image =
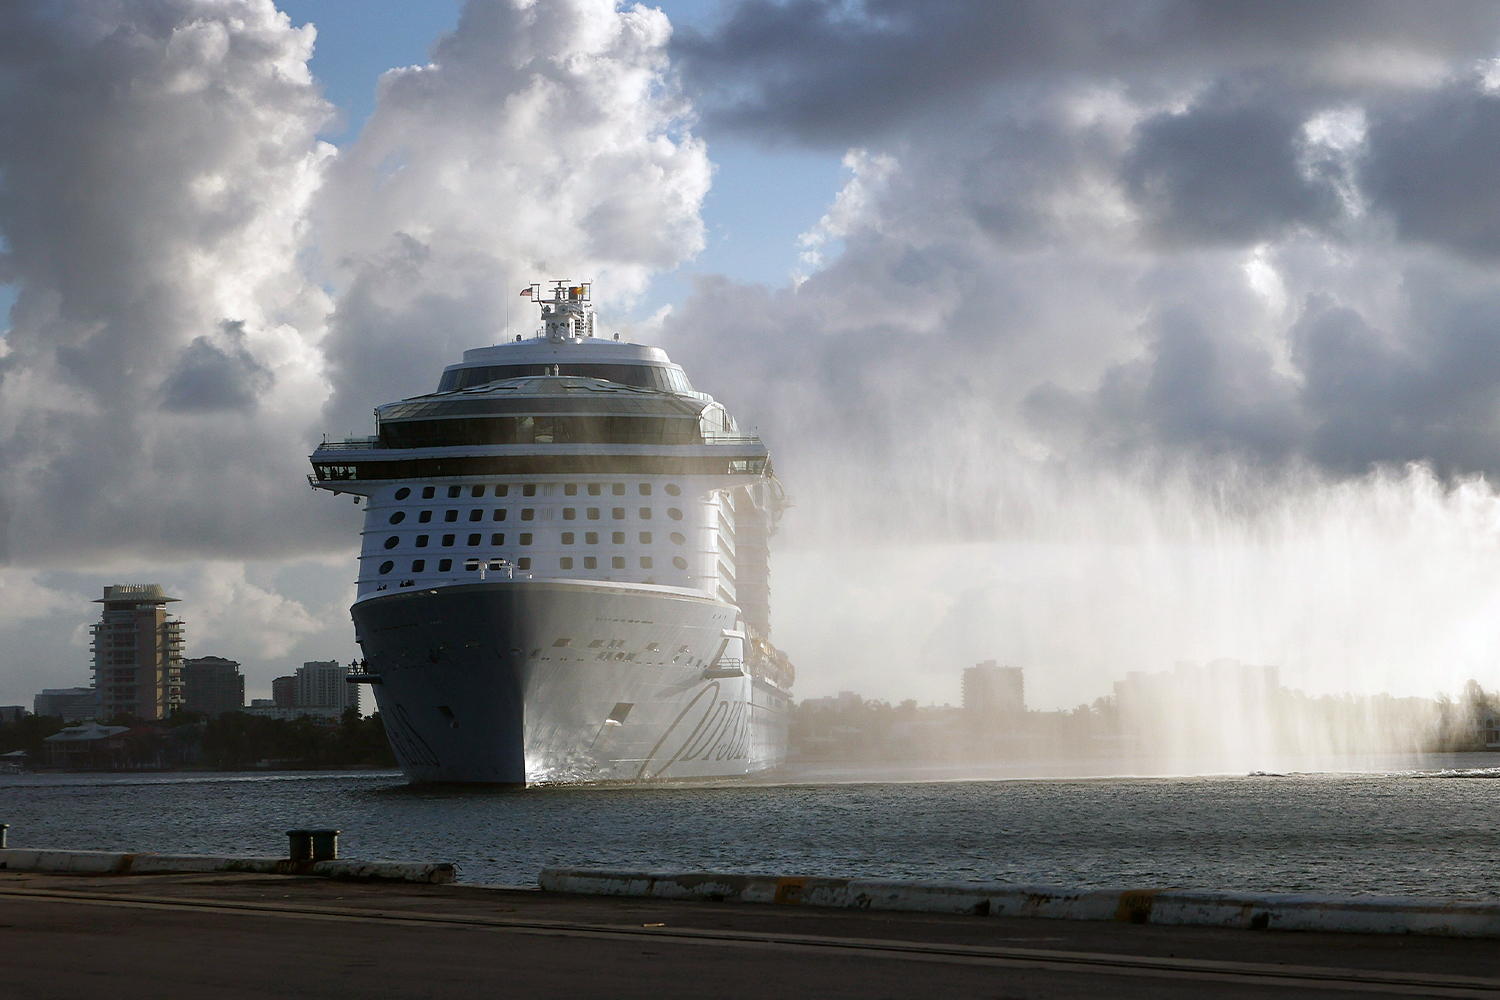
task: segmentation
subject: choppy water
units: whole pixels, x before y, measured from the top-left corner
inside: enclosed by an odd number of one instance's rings
[[[297,826],[341,827],[341,854],[355,858],[453,861],[466,882],[531,884],[544,866],[576,866],[973,880],[1073,886],[1153,886],[1500,899],[1500,771],[1493,756],[1438,760],[1436,770],[1380,774],[763,784],[686,788],[554,788],[505,793],[414,791],[389,773],[0,776],[0,821],[11,825],[11,846],[267,855],[284,854],[286,829]]]

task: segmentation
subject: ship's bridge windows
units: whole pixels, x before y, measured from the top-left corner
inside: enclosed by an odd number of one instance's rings
[[[491,545],[497,546],[505,544],[505,533],[495,533],[491,535]]]
[[[432,499],[435,495],[435,487],[429,486],[423,488],[422,495],[422,499]]]
[[[383,547],[388,550],[397,546],[400,541],[400,536],[394,535],[386,539]]]
[[[593,496],[601,496],[602,488],[601,484],[595,483],[590,483],[587,487],[588,495]]]
[[[680,545],[686,544],[686,536],[679,532],[672,532],[669,537],[673,543]]]
[[[415,542],[415,547],[427,547],[428,545],[430,536],[424,534],[416,537]]]
[[[651,544],[653,537],[651,532],[639,532],[639,540],[641,544]]]
[[[458,519],[458,510],[446,510],[444,518],[445,522],[456,522]]]
[[[395,492],[394,497],[395,500],[400,501],[407,499],[410,495],[411,491],[408,487],[401,487]]]
[[[599,536],[597,532],[585,532],[585,543],[590,545],[597,544]]]
[[[448,487],[447,494],[449,498],[458,498],[461,494],[461,487],[456,485]]]
[[[478,533],[473,533],[467,536],[467,545],[470,547],[476,547],[480,545],[482,541],[482,534]]]
[[[456,536],[452,534],[446,534],[442,536],[441,544],[445,547],[452,547],[455,543]]]
[[[438,392],[444,392],[484,385],[496,381],[553,374],[598,379],[622,385],[668,392],[691,392],[691,385],[685,373],[680,368],[657,365],[618,363],[564,363],[560,364],[515,364],[475,366],[447,371],[441,376]]]
[[[388,560],[381,563],[378,569],[378,573],[381,575],[389,574],[394,568],[394,562],[389,560]]]
[[[425,571],[425,560],[421,559],[417,559],[412,562],[411,567],[411,572],[418,573]]]
[[[522,508],[520,516],[521,520],[526,521],[530,521],[535,519],[535,508]]]
[[[671,496],[678,496],[682,493],[680,488],[677,484],[671,483],[667,483],[664,488],[666,493]]]
[[[561,557],[559,560],[559,567],[564,570],[572,570],[574,563],[573,557]]]
[[[446,558],[439,561],[438,568],[438,572],[447,572],[451,570],[453,561],[451,558]]]
[[[648,483],[640,483],[638,486],[638,491],[641,496],[650,496],[652,493],[652,486]]]
[[[686,570],[688,567],[688,561],[684,558],[679,556],[673,558],[673,565],[680,570]]]
[[[564,484],[564,496],[576,496],[578,492],[578,488],[577,484]]]
[[[483,520],[485,511],[482,509],[472,509],[469,513],[469,522],[477,522]]]
[[[482,498],[485,494],[485,485],[477,485],[472,487],[471,488],[471,498]]]
[[[399,524],[404,520],[406,515],[404,511],[397,511],[392,513],[389,519],[389,523],[393,525]]]
[[[625,533],[622,531],[617,531],[612,533],[612,544],[624,544],[625,540]]]
[[[683,516],[683,512],[677,508],[668,508],[667,513],[669,517],[674,520],[682,520]]]
[[[419,523],[430,523],[432,519],[433,513],[431,510],[424,510],[420,512],[418,517]]]

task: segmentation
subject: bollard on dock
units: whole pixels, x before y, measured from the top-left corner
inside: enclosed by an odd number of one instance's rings
[[[7,849],[8,845],[7,840],[8,824],[0,823],[0,849]]]
[[[290,830],[286,832],[289,838],[289,857],[291,861],[319,861],[334,860],[338,859],[337,840],[340,831],[336,829],[319,829],[315,830]]]

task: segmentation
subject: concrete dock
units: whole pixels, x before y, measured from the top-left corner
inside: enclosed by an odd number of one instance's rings
[[[0,871],[0,976],[6,997],[71,997],[100,992],[168,998],[301,997],[686,997],[908,997],[922,994],[989,997],[1282,997],[1355,995],[1500,997],[1500,941],[1419,935],[1366,935],[829,909],[737,903],[580,896],[526,889],[342,881],[325,878],[225,872],[83,876]]]

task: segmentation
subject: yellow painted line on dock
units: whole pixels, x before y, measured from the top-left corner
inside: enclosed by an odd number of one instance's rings
[[[838,953],[869,958],[1042,969],[1090,974],[1213,981],[1430,997],[1500,997],[1500,978],[1397,972],[1346,968],[1284,965],[864,938],[837,937],[756,931],[584,923],[456,914],[417,913],[363,908],[231,900],[201,900],[181,897],[0,887],[0,897],[103,907],[260,916],[285,919],[439,927],[599,939],[638,940],[645,938],[676,944]]]

